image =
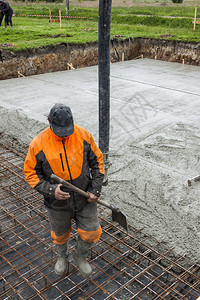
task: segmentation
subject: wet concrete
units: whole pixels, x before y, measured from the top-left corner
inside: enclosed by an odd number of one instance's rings
[[[199,248],[200,236],[200,224],[199,220],[200,208],[199,196],[200,182],[189,188],[186,180],[200,173],[199,159],[200,137],[199,131],[200,117],[200,92],[199,79],[200,71],[199,67],[146,59],[134,61],[129,61],[122,63],[111,64],[111,121],[110,154],[109,184],[103,190],[102,198],[112,202],[123,210],[127,215],[129,223],[138,228],[142,228],[145,233],[151,235],[169,247],[179,254],[184,254],[193,261],[199,262],[200,258]],[[63,102],[71,107],[74,115],[75,122],[89,130],[98,142],[98,90],[97,67],[89,67],[83,69],[44,74],[23,78],[0,81],[1,98],[0,103],[0,125],[1,131],[27,146],[33,137],[41,130],[47,126],[47,116],[50,108],[57,102]]]

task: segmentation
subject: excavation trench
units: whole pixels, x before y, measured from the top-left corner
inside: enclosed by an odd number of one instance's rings
[[[64,70],[81,68],[89,66],[93,66],[98,64],[98,47],[97,43],[79,44],[74,44],[62,43],[58,45],[38,48],[28,51],[14,52],[6,50],[6,46],[15,48],[15,44],[4,44],[0,45],[0,80],[5,79],[13,78],[21,76],[28,76],[47,73],[60,71]],[[141,58],[147,58],[199,66],[200,64],[200,43],[187,43],[167,40],[171,35],[165,35],[167,36],[162,36],[163,40],[139,38],[129,38],[122,40],[117,36],[111,39],[110,56],[111,63]],[[55,39],[58,36],[54,36]]]

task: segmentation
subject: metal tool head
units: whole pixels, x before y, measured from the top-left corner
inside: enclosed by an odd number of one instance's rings
[[[195,183],[199,181],[200,181],[200,175],[197,176],[188,180],[188,186],[191,186]]]
[[[125,214],[121,211],[118,211],[112,210],[112,220],[117,222],[120,225],[128,232],[128,227],[127,218]]]

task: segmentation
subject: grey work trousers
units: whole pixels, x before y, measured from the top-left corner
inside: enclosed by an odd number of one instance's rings
[[[51,235],[55,244],[63,244],[70,238],[70,234],[72,229],[71,224],[72,219],[74,219],[76,224],[76,228],[81,238],[82,239],[89,242],[96,242],[99,238],[101,234],[101,228],[99,224],[97,209],[97,203],[88,203],[80,210],[75,212],[71,210],[61,211],[57,211],[47,208],[47,210],[52,231]]]

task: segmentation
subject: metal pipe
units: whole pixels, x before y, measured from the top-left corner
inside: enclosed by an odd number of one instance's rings
[[[109,155],[109,142],[110,120],[110,35],[111,13],[111,8],[112,0],[99,0],[99,11],[98,34],[98,71],[99,93],[99,146],[104,156],[105,169],[104,184],[107,184],[108,180]]]
[[[66,16],[69,16],[69,0],[66,0]]]

